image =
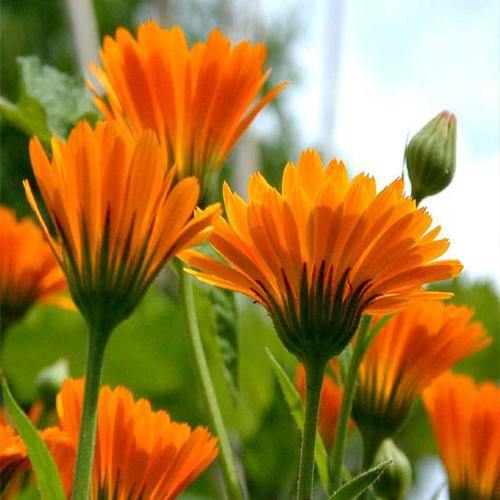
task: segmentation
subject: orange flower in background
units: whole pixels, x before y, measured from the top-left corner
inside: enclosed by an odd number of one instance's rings
[[[9,481],[16,473],[26,469],[29,465],[26,449],[21,439],[12,426],[0,421],[0,492],[4,489]]]
[[[211,206],[193,216],[199,193],[198,181],[193,177],[174,183],[175,168],[167,169],[167,156],[152,132],[144,132],[137,140],[129,133],[113,124],[101,122],[94,129],[83,120],[72,131],[66,143],[56,138],[52,138],[52,161],[48,159],[39,140],[35,138],[30,141],[30,156],[37,182],[56,231],[55,238],[50,234],[37,205],[28,182],[24,182],[28,199],[43,228],[55,255],[67,276],[70,290],[76,304],[91,326],[107,333],[118,323],[129,315],[163,265],[180,251],[205,239],[220,211],[219,206]]]
[[[13,322],[21,318],[35,302],[53,303],[66,307],[72,307],[71,300],[62,294],[66,289],[66,280],[43,235],[31,219],[27,218],[18,221],[14,211],[9,208],[0,206],[0,306],[2,333]]]
[[[423,290],[424,283],[446,279],[458,274],[462,267],[457,260],[435,260],[448,249],[448,240],[437,238],[440,228],[429,229],[433,221],[425,209],[417,209],[414,201],[403,194],[403,182],[400,178],[377,194],[375,181],[362,173],[350,181],[344,164],[334,159],[324,168],[317,152],[309,150],[302,153],[297,167],[291,162],[283,170],[282,193],[271,187],[258,172],[249,179],[248,204],[224,185],[224,198],[227,220],[220,219],[209,241],[226,262],[219,261],[195,251],[183,252],[182,259],[201,271],[193,271],[198,278],[211,284],[244,293],[267,309],[285,346],[300,359],[321,357],[326,360],[341,352],[355,333],[362,313],[390,313],[405,307],[414,297],[442,298],[450,295]]]
[[[96,445],[90,499],[95,500],[102,498],[113,498],[134,500],[143,499],[171,499],[176,497],[207,468],[217,455],[217,440],[204,428],[198,427],[193,430],[187,424],[173,422],[165,411],[153,411],[149,402],[143,399],[135,401],[130,391],[120,386],[113,390],[106,386],[100,390],[98,411]],[[80,380],[67,379],[57,398],[57,410],[61,429],[67,433],[73,452],[68,454],[67,449],[61,448],[53,450],[54,457],[59,467],[66,490],[70,493],[82,408],[84,382]]]
[[[115,119],[131,127],[136,133],[148,128],[155,130],[161,142],[177,165],[179,177],[194,175],[199,179],[204,193],[207,174],[219,170],[233,146],[261,109],[272,100],[285,87],[283,83],[275,87],[251,107],[268,78],[271,71],[264,71],[266,48],[261,44],[254,44],[244,41],[235,46],[217,29],[213,30],[205,43],[196,43],[190,50],[182,30],[177,26],[170,29],[160,28],[153,20],[138,26],[136,39],[125,28],[119,28],[114,38],[106,36],[101,51],[102,69],[91,63],[90,68],[106,92],[105,98],[100,97],[93,86],[89,84],[96,97],[94,102],[107,119]]]
[[[2,498],[14,498],[21,486],[19,481],[12,480],[16,477],[20,479],[19,473],[26,471],[31,467],[26,448],[23,441],[16,431],[7,421],[3,412],[0,413],[0,490]],[[68,443],[66,434],[54,427],[50,427],[40,432],[42,438],[50,451],[53,452],[57,449],[61,453],[66,448]]]
[[[360,367],[358,386],[354,402],[353,413],[357,424],[362,428],[370,428],[384,437],[391,436],[405,420],[416,397],[433,379],[450,368],[459,361],[491,343],[481,323],[472,322],[473,311],[466,306],[446,305],[442,302],[415,301],[410,307],[394,316],[382,328],[368,350]]]
[[[493,500],[500,497],[500,388],[491,382],[476,383],[468,376],[446,373],[440,377],[423,392],[424,403],[430,418],[440,453],[448,475],[450,495],[451,500],[473,499],[478,500]]]
[[[318,428],[325,445],[328,447],[332,446],[343,396],[343,390],[337,383],[332,376],[327,373],[323,380],[320,404]],[[303,400],[305,399],[306,387],[306,379],[304,365],[298,364],[296,370],[295,382],[297,389]],[[334,373],[338,372],[336,360],[330,361],[330,367]],[[350,420],[350,428],[355,424]]]

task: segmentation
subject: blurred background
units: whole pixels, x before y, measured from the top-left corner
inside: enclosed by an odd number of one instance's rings
[[[246,38],[268,45],[268,67],[274,68],[269,85],[288,79],[290,87],[254,121],[224,168],[223,175],[243,194],[249,173],[259,168],[270,181],[278,184],[285,161],[295,160],[302,149],[311,146],[318,148],[326,161],[333,155],[344,159],[352,174],[367,170],[382,187],[402,173],[405,140],[444,108],[456,113],[458,122],[457,175],[448,190],[423,202],[451,242],[450,256],[459,258],[466,267],[462,277],[439,288],[455,291],[455,301],[476,307],[476,315],[496,341],[489,348],[462,363],[457,370],[471,373],[477,378],[500,378],[500,318],[498,293],[500,289],[500,133],[499,60],[500,8],[494,0],[399,1],[313,0],[309,2],[268,0],[148,0],[1,0],[1,96],[15,103],[22,94],[17,56],[36,55],[43,62],[71,75],[84,75],[88,59],[97,61],[100,39],[122,25],[134,31],[138,23],[152,17],[165,26],[179,23],[191,40],[204,39],[215,25],[236,41]],[[293,491],[299,436],[283,400],[264,350],[266,345],[293,374],[293,361],[282,349],[261,309],[238,296],[238,328],[232,343],[238,362],[232,367],[239,386],[232,389],[219,358],[225,355],[212,331],[215,319],[199,293],[204,338],[219,392],[252,499],[289,498]],[[175,294],[165,278],[151,290],[135,314],[112,337],[105,361],[104,383],[127,385],[135,394],[169,410],[174,418],[197,424],[205,422]],[[4,369],[19,400],[28,408],[36,397],[35,375],[44,367],[63,357],[69,360],[71,375],[82,375],[86,329],[78,314],[40,306],[9,331],[2,354]],[[445,482],[424,412],[418,404],[409,422],[396,441],[412,460],[416,476],[412,499],[429,499]],[[1,202],[14,207],[20,216],[30,213],[21,188],[21,179],[31,177],[27,151],[28,136],[6,120],[1,120]],[[215,498],[216,469],[191,486],[183,498]],[[355,465],[359,459],[359,439],[353,432],[350,461]]]

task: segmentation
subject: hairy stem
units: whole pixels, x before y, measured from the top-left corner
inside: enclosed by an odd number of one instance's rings
[[[357,382],[359,367],[365,351],[365,338],[369,328],[370,320],[370,316],[363,316],[349,366],[346,380],[345,381],[342,401],[334,441],[333,450],[332,483],[333,491],[337,490],[341,484],[342,470],[347,440],[349,419],[351,414],[355,391]]]
[[[216,395],[202,343],[197,319],[191,278],[182,270],[182,266],[179,262],[178,268],[179,274],[181,298],[189,341],[191,346],[202,390],[205,406],[208,412],[212,427],[215,431],[219,439],[221,468],[228,495],[231,500],[243,500],[243,493],[238,478],[231,449]]]
[[[304,363],[306,378],[306,389],[305,416],[300,457],[297,500],[312,500],[314,476],[314,453],[321,392],[326,364],[323,360],[313,360]]]

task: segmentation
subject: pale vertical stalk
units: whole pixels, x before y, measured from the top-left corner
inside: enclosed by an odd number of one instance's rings
[[[99,51],[99,36],[96,18],[92,0],[66,0],[67,10],[69,15],[74,43],[81,73],[86,77],[90,76],[87,66],[89,61],[98,61]]]
[[[228,495],[231,500],[243,500],[243,495],[236,471],[232,452],[215,391],[201,339],[197,318],[191,277],[183,271],[182,265],[179,261],[177,267],[179,273],[180,291],[182,305],[184,313],[188,337],[192,350],[205,404],[212,426],[219,438],[220,459],[223,476]]]

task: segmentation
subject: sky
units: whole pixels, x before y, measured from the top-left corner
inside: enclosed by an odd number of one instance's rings
[[[451,243],[447,256],[461,259],[465,267],[465,275],[472,279],[491,279],[500,290],[500,172],[499,31],[500,10],[495,0],[450,0],[432,1],[380,0],[376,2],[361,0],[333,1],[334,7],[343,6],[341,23],[337,22],[327,8],[327,0],[294,3],[302,25],[295,49],[301,81],[289,86],[287,104],[299,120],[302,147],[326,143],[330,153],[345,160],[353,174],[363,170],[373,175],[381,188],[401,173],[405,140],[443,109],[456,113],[458,126],[456,176],[450,187],[438,195],[426,199],[423,203]],[[329,142],[324,136],[322,110],[328,90],[324,83],[325,65],[329,60],[337,70],[327,86],[335,93],[334,129]],[[340,36],[332,55],[326,52],[327,30],[335,29],[340,24]],[[275,4],[269,15],[279,15],[279,7]]]

